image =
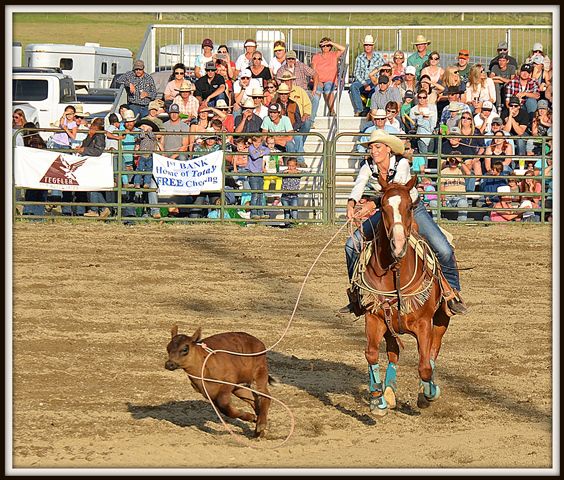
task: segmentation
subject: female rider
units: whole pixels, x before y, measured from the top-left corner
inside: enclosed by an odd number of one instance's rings
[[[379,175],[386,176],[388,182],[396,182],[404,185],[411,179],[410,166],[408,159],[402,156],[404,152],[404,143],[401,139],[382,130],[375,130],[364,144],[368,149],[369,156],[368,161],[361,167],[347,203],[347,219],[356,221],[369,215],[376,207],[375,201],[369,200],[364,203],[357,210],[355,207],[364,194],[367,184],[379,193],[383,189],[379,182]],[[458,271],[453,249],[444,235],[420,201],[419,193],[415,187],[410,192],[414,206],[414,219],[418,226],[419,233],[428,243],[437,256],[444,275],[454,292],[454,297],[447,300],[447,304],[452,314],[464,314],[468,309],[459,294],[460,288]],[[354,248],[360,244],[361,232],[358,228],[354,234],[347,240],[345,248],[349,281],[352,281],[355,265],[360,253]],[[362,225],[362,235],[365,240],[373,240],[381,215],[380,211],[374,211]],[[350,303],[339,311],[343,313],[353,312],[353,305]]]

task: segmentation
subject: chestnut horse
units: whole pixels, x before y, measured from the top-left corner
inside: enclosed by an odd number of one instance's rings
[[[440,390],[433,378],[435,364],[441,345],[442,338],[448,328],[449,318],[443,307],[442,290],[443,286],[439,264],[427,243],[418,235],[413,213],[414,207],[409,193],[418,179],[414,175],[406,185],[390,183],[380,176],[382,191],[380,212],[381,216],[373,241],[363,250],[353,280],[353,287],[358,293],[362,310],[365,314],[365,331],[367,339],[365,354],[369,367],[370,410],[375,415],[384,416],[390,408],[396,408],[396,372],[400,348],[404,346],[399,335],[407,333],[415,337],[418,345],[420,386],[417,403],[420,408],[425,408],[440,396]],[[388,364],[383,383],[380,378],[379,363],[379,346],[383,337],[386,342]]]

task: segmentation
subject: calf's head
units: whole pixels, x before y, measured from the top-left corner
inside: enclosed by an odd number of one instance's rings
[[[180,368],[187,368],[191,366],[196,366],[199,360],[195,353],[196,343],[201,339],[201,327],[199,327],[191,337],[183,334],[178,335],[178,327],[174,326],[171,330],[171,340],[167,346],[167,350],[169,357],[165,364],[165,368],[169,370],[174,370]]]

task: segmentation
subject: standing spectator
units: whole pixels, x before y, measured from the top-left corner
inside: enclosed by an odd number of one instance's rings
[[[424,65],[427,61],[430,55],[427,53],[427,49],[431,42],[426,39],[424,35],[417,35],[414,43],[413,44],[417,50],[409,56],[407,60],[407,66],[414,66],[416,70],[415,75],[418,81],[420,76]]]
[[[470,56],[469,50],[463,49],[458,52],[457,62],[455,66],[458,70],[461,82],[464,86],[468,82],[469,74],[471,66],[469,62]]]
[[[25,124],[28,123],[23,110],[19,108],[13,109],[12,118],[12,132],[14,135],[16,131],[24,127]],[[24,146],[23,132],[19,132],[15,138],[15,146]],[[62,121],[66,113],[66,108],[65,113],[61,119]],[[56,148],[55,146],[51,148]],[[72,106],[66,107],[68,108]],[[74,110],[73,115],[74,117]]]
[[[159,150],[163,150],[156,133],[160,131],[159,127],[151,121],[146,119],[141,119],[136,126],[143,132],[137,136],[136,141],[138,146],[138,150],[142,152],[139,156],[139,161],[137,167],[137,171],[147,171],[152,172],[153,166],[153,157],[151,152]],[[143,173],[145,174],[136,174],[134,177],[134,188],[140,189],[142,184],[144,189],[150,188],[152,174]]]
[[[350,84],[349,93],[355,116],[361,116],[365,108],[365,104],[362,100],[361,93],[367,100],[371,97],[375,90],[375,86],[369,77],[369,73],[382,66],[385,62],[381,54],[374,51],[374,39],[372,35],[366,35],[363,43],[364,51],[358,55],[355,61],[354,72],[354,81]]]
[[[325,103],[329,111],[329,115],[334,116],[336,115],[334,108],[334,98],[335,94],[338,70],[338,60],[345,51],[345,47],[333,41],[327,37],[323,37],[320,41],[319,46],[322,53],[316,53],[312,58],[312,67],[317,73],[319,79],[315,95],[320,95],[323,93]],[[317,111],[312,111],[312,116],[315,118]],[[333,46],[338,50],[332,50]]]
[[[198,114],[199,105],[199,101],[193,94],[195,87],[192,81],[186,80],[175,90],[179,93],[174,100],[173,103],[178,105],[182,121],[188,124],[190,124],[192,120],[196,118]]]
[[[266,173],[266,161],[265,156],[270,155],[270,150],[262,142],[262,137],[258,136],[251,136],[251,144],[249,147],[249,159],[247,167],[250,173]],[[251,206],[255,206],[255,209],[251,209],[251,219],[266,219],[270,218],[269,215],[265,215],[263,208],[263,176],[250,176],[249,181],[251,190],[261,190],[251,194]]]
[[[508,101],[508,106],[509,110],[502,113],[501,117],[504,121],[503,130],[513,136],[524,136],[527,130],[529,123],[529,115],[521,106],[521,100],[516,96],[512,96]],[[515,139],[518,155],[526,155],[526,141],[524,138]]]
[[[148,115],[148,106],[149,102],[156,99],[157,94],[156,86],[153,77],[145,72],[145,63],[141,60],[136,60],[133,65],[133,70],[125,73],[117,79],[117,83],[124,86],[128,93],[127,100],[130,110],[140,117]]]
[[[433,84],[437,84],[440,80],[444,74],[444,69],[440,65],[440,54],[436,51],[432,51],[430,54],[428,59],[429,65],[424,67],[421,71],[421,75],[428,75]]]
[[[382,74],[378,77],[377,84],[377,88],[370,100],[371,109],[385,109],[387,103],[391,101],[402,103],[402,97],[399,88],[392,85],[391,84],[389,76]]]
[[[214,107],[217,101],[221,98],[227,101],[225,94],[225,78],[221,75],[217,74],[217,67],[213,61],[206,63],[205,67],[206,75],[198,79],[195,84],[196,89],[194,95],[199,101],[201,105]]]
[[[47,147],[45,142],[39,134],[38,132],[22,131],[22,135],[20,137],[23,142],[23,146],[31,148],[46,149]],[[45,202],[47,199],[47,190],[37,189],[31,189],[29,188],[25,190],[24,196],[24,200],[28,202]],[[23,215],[44,216],[46,209],[44,205],[24,205],[23,210]],[[27,122],[22,125],[23,128],[35,128],[35,125],[31,122]],[[17,110],[19,110],[23,113],[19,108],[13,111],[13,116],[18,115]]]
[[[510,65],[514,67],[514,72],[518,68],[518,64],[516,59],[508,54],[508,43],[504,41],[498,42],[497,51],[497,56],[490,61],[488,69],[490,72],[493,71],[494,66],[496,65],[500,66],[499,60],[503,55],[507,61],[507,65]]]
[[[183,161],[186,160],[186,154],[181,152],[187,152],[189,148],[189,136],[185,135],[191,130],[185,123],[180,120],[180,110],[177,104],[172,104],[169,108],[169,120],[163,124],[164,130],[165,132],[174,134],[168,135],[163,135],[163,141],[162,146],[164,155],[170,158]]]
[[[252,99],[248,98],[245,102],[242,107],[242,112],[239,116],[235,117],[235,133],[260,133],[263,120],[259,116],[254,113],[255,105]]]
[[[506,106],[509,107],[510,100],[515,97],[524,108],[530,117],[537,110],[537,101],[540,97],[537,82],[530,77],[533,69],[532,64],[523,64],[520,69],[519,75],[506,84]]]
[[[465,179],[461,176],[471,174],[469,169],[458,155],[462,155],[460,151],[455,150],[450,153],[451,157],[447,161],[447,167],[441,170],[441,177],[440,188],[441,192],[449,192],[440,194],[441,198],[442,206],[452,208],[468,208],[468,198],[464,195],[456,195],[451,193],[462,193],[466,192]],[[466,221],[468,212],[463,210],[458,210],[457,221]]]
[[[263,54],[259,51],[255,51],[251,59],[251,64],[250,69],[251,73],[251,77],[259,80],[261,89],[265,86],[267,81],[273,78],[269,67],[263,64]]]
[[[298,175],[290,175],[293,174],[298,174],[301,172],[297,169],[298,163],[297,159],[293,157],[289,157],[286,162],[287,168],[284,172],[285,175],[282,180],[282,191],[295,191],[300,189],[301,177]],[[281,197],[281,201],[284,206],[297,207],[299,199],[297,193],[287,192],[289,193],[282,193]],[[284,210],[284,218],[296,220],[298,219],[298,210],[292,209]],[[289,227],[293,226],[293,223],[284,224]]]
[[[198,79],[204,76],[204,72],[206,64],[215,60],[213,53],[213,43],[211,39],[205,38],[202,42],[201,46],[202,50],[201,54],[197,55],[195,61],[194,76]]]
[[[508,137],[510,136],[510,133],[502,130],[504,124],[504,120],[499,116],[495,116],[491,121],[490,130],[486,130],[486,135],[494,135],[497,131],[502,131],[505,136]],[[513,139],[507,138],[508,143],[511,145],[513,152],[516,152],[515,144]],[[485,146],[490,145],[492,140],[490,139],[484,139]]]
[[[290,50],[286,55],[286,60],[285,62],[276,73],[276,79],[279,84],[282,80],[282,76],[288,71],[295,80],[295,85],[300,87],[310,95],[310,101],[314,91],[317,92],[318,76],[315,70],[297,59],[296,51]]]
[[[488,101],[492,103],[496,103],[496,92],[495,85],[492,79],[487,77],[487,76],[482,65],[478,63],[471,67],[466,88],[464,102],[470,106],[473,114],[480,113],[484,101]]]
[[[235,74],[236,69],[235,62],[232,61],[230,56],[228,47],[223,44],[218,47],[217,54],[214,55],[214,60],[221,60],[226,63],[227,71],[227,76],[226,81],[228,77],[228,79],[233,81],[237,78]]]
[[[164,94],[164,100],[167,107],[174,101],[178,94],[178,90],[185,80],[186,68],[183,63],[178,63],[173,66],[172,73],[169,78],[169,81],[165,87]]]
[[[510,82],[514,77],[516,73],[516,66],[509,64],[509,56],[502,52],[497,58],[497,61],[490,70],[490,78],[494,82],[496,90],[496,100],[495,104],[497,108],[498,113],[505,107],[506,89],[506,84]]]
[[[254,39],[247,39],[244,44],[245,52],[238,57],[235,63],[235,69],[233,78],[237,78],[240,72],[246,69],[250,69],[252,62],[252,57],[255,51],[256,51],[257,45]],[[263,58],[262,64],[267,67],[269,66]]]
[[[271,59],[269,63],[269,68],[274,76],[286,61],[286,43],[282,40],[276,40],[273,45],[273,51],[274,55]]]

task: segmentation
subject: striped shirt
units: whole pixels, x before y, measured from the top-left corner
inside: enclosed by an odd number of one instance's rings
[[[309,79],[312,79],[314,77],[315,73],[314,69],[303,63],[297,60],[296,60],[295,64],[295,68],[293,70],[289,68],[287,62],[284,62],[278,70],[276,74],[276,79],[281,83],[281,78],[283,73],[287,71],[297,78],[293,81],[293,85],[297,85],[307,91],[308,87]]]

